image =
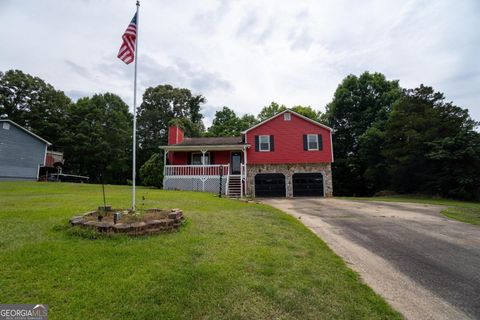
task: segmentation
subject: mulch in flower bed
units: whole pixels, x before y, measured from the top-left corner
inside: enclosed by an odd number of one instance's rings
[[[183,224],[184,218],[182,210],[178,209],[165,210],[159,209],[149,209],[141,213],[135,213],[130,210],[115,209],[99,207],[99,210],[88,212],[80,216],[75,216],[70,219],[70,224],[73,226],[92,229],[99,233],[119,233],[134,236],[153,234],[157,234],[177,230]],[[120,214],[117,222],[114,217],[115,213]]]

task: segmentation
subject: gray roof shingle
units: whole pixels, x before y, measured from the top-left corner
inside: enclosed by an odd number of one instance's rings
[[[243,144],[242,139],[242,137],[197,137],[193,138],[185,138],[185,140],[178,144],[175,144],[175,146],[193,146],[212,145],[210,146],[219,145],[236,145]]]

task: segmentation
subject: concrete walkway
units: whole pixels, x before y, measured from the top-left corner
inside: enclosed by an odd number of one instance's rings
[[[321,237],[351,268],[359,273],[364,281],[408,319],[480,319],[480,227],[470,225],[445,218],[439,213],[442,207],[420,204],[351,201],[335,199],[306,198],[294,199],[269,199],[261,201],[280,209],[300,219],[308,227]]]

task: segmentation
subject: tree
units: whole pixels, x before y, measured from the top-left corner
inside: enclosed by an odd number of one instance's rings
[[[268,106],[263,107],[258,115],[258,120],[263,121],[272,117],[277,114],[283,112],[288,108],[284,105],[280,105],[275,102],[270,102],[272,103]],[[316,121],[319,121],[320,113],[316,111],[310,106],[304,106],[298,105],[291,108],[291,110],[304,116]]]
[[[239,131],[243,131],[246,130],[255,125],[259,122],[258,121],[255,117],[254,115],[249,114],[245,114],[239,119],[241,124],[240,125],[241,130]]]
[[[0,73],[0,118],[7,118],[28,129],[54,144],[58,144],[65,136],[65,132],[67,128],[67,110],[72,102],[62,91],[55,90],[54,87],[37,77],[34,77],[19,70],[10,70],[4,73]]]
[[[445,197],[472,200],[480,200],[480,178],[478,174],[480,171],[480,133],[472,130],[461,130],[453,137],[445,137],[441,139],[437,139],[429,144],[431,148],[429,152],[426,156],[436,170],[435,178],[430,189]]]
[[[141,166],[140,171],[140,177],[144,186],[154,186],[160,188],[163,184],[163,161],[161,153],[155,153]]]
[[[246,114],[240,118],[236,114],[233,110],[225,106],[222,109],[216,112],[212,124],[212,126],[208,129],[207,136],[239,136],[241,132],[249,128],[255,124],[257,119],[252,115]]]
[[[125,183],[131,175],[132,116],[127,105],[117,96],[110,93],[96,95],[79,99],[75,105],[70,108],[68,120],[69,124],[68,137],[63,141],[66,160],[65,164],[66,170],[76,174],[89,176],[93,182],[99,182],[99,173],[103,173],[104,181],[110,183]]]
[[[285,105],[279,105],[279,104],[275,102],[270,102],[272,103],[268,106],[263,107],[257,117],[260,122],[272,117],[277,114],[287,109]]]
[[[467,110],[446,102],[443,93],[435,92],[432,87],[421,86],[415,89],[405,90],[404,96],[395,103],[386,127],[385,136],[385,147],[384,151],[392,178],[392,185],[395,190],[404,193],[425,193],[450,197],[474,199],[479,196],[480,179],[478,175],[480,168],[480,134],[474,130],[478,124],[470,118]]]
[[[225,106],[220,110],[215,112],[215,116],[212,122],[212,126],[208,130],[208,136],[235,136],[239,134],[239,128],[238,130],[239,121],[238,117],[233,110]]]
[[[202,134],[204,130],[202,120],[203,116],[200,112],[200,106],[207,101],[202,95],[193,95],[188,89],[182,88],[175,88],[170,85],[159,85],[159,86],[147,88],[143,96],[143,101],[137,110],[137,134],[139,146],[139,165],[141,165],[155,153],[158,152],[160,146],[167,144],[169,123],[173,119],[182,119],[186,136],[198,136]]]
[[[291,108],[291,110],[304,116],[316,121],[319,121],[320,117],[320,113],[314,110],[312,107],[308,106],[303,106],[299,105]]]
[[[333,129],[333,140],[335,161],[332,167],[335,176],[334,183],[334,192],[339,195],[370,195],[385,186],[385,181],[389,181],[385,169],[384,158],[381,151],[383,147],[383,132],[393,103],[401,96],[402,91],[397,81],[386,80],[385,76],[379,73],[370,73],[366,72],[358,77],[354,75],[347,76],[338,87],[335,92],[333,101],[327,105],[326,111],[321,120]]]

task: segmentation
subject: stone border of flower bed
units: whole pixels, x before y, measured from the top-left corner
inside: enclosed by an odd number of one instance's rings
[[[115,224],[112,222],[106,222],[87,220],[84,218],[98,213],[95,211],[88,212],[81,216],[74,216],[69,221],[72,226],[75,226],[92,229],[100,233],[112,233],[125,234],[131,236],[135,236],[155,234],[163,233],[176,230],[180,227],[184,220],[183,212],[179,209],[172,209],[168,214],[168,218],[159,220],[153,219],[148,221],[144,221],[129,223],[124,223],[120,222]]]

